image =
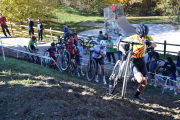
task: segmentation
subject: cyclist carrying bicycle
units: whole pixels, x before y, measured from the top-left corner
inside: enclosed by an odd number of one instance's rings
[[[57,52],[57,50],[55,46],[55,43],[51,43],[51,47],[46,50],[48,52],[49,52],[50,57],[51,57],[55,60],[53,61],[56,61],[51,63],[51,65],[55,67],[55,63],[56,62],[57,64],[57,59],[55,55]]]
[[[154,48],[156,47],[156,43],[152,40],[148,41],[147,39],[146,41],[147,34],[148,36],[149,28],[147,26],[142,23],[137,27],[136,31],[137,35],[134,35],[129,37],[123,40],[126,41],[140,43],[141,43],[145,45],[133,45],[133,64],[132,69],[134,76],[134,81],[139,82],[137,83],[141,83],[140,84],[136,92],[134,97],[142,101],[145,101],[145,99],[139,96],[140,94],[145,88],[147,84],[148,77],[148,73],[147,68],[145,62],[144,55],[145,57],[145,50],[146,50],[145,46],[147,45],[152,47]],[[123,47],[126,43],[120,42],[119,49],[122,51],[123,55],[126,55],[126,53]],[[145,44],[146,43],[146,45]]]
[[[36,53],[38,49],[37,42],[37,40],[35,36],[32,36],[30,42],[29,40],[28,48],[30,52],[35,52]],[[36,47],[34,45],[35,43]]]
[[[71,61],[75,67],[75,53],[77,50],[76,51],[76,46],[74,45],[74,41],[71,37],[68,41],[68,43],[66,45],[66,50],[68,50],[70,52],[71,56]],[[69,68],[72,73],[73,75],[74,73],[73,74],[73,69],[70,63]]]
[[[95,60],[97,64],[97,67],[95,81],[98,82],[99,82],[98,77],[98,62],[100,65],[102,70],[103,78],[103,84],[107,84],[105,78],[105,72],[104,63],[104,59],[106,56],[106,46],[105,48],[106,44],[106,41],[105,40],[101,40],[100,43],[100,45],[97,45],[89,49],[89,51],[95,51],[93,53],[93,57]]]

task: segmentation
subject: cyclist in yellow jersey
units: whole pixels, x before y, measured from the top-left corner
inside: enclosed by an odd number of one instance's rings
[[[144,58],[145,55],[146,45],[150,46],[154,48],[156,47],[156,43],[152,40],[152,37],[148,35],[149,30],[147,26],[142,23],[137,27],[136,32],[138,34],[129,37],[123,40],[124,41],[135,42],[145,44],[143,45],[133,45],[133,64],[132,68],[134,76],[134,80],[140,84],[136,92],[134,97],[142,101],[144,101],[146,100],[138,95],[145,89],[145,88],[147,84],[148,77],[148,73]],[[122,52],[124,56],[126,54],[124,49],[122,45],[124,45],[127,43],[120,42],[119,48]]]

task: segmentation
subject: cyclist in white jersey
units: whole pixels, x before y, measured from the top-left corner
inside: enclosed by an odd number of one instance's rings
[[[94,58],[97,64],[97,67],[95,79],[96,82],[100,82],[98,80],[98,62],[100,65],[102,70],[103,78],[103,84],[107,84],[105,78],[105,72],[104,63],[104,59],[106,56],[106,41],[105,40],[101,40],[100,43],[100,45],[97,45],[89,49],[89,51],[94,51],[93,54],[93,60]]]

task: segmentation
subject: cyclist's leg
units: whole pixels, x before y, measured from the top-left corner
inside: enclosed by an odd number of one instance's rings
[[[103,84],[107,84],[105,78],[105,73],[104,60],[103,58],[100,58],[99,65],[100,63],[102,71],[103,77]]]
[[[136,80],[139,84],[140,82],[140,84],[136,92],[135,97],[143,101],[145,101],[145,99],[141,98],[139,95],[145,88],[147,84],[148,74],[144,59],[143,58],[133,61],[133,68],[132,68],[133,70],[135,82]]]
[[[105,76],[105,70],[104,63],[104,59],[102,58],[100,58],[99,63],[101,67],[103,76]]]

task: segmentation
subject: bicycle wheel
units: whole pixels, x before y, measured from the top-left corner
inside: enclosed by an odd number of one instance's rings
[[[37,56],[35,60],[36,62],[36,64],[41,64],[41,59]]]
[[[69,51],[64,51],[61,56],[60,63],[60,67],[63,71],[67,70],[68,67],[71,61],[70,62],[71,58],[70,53]]]
[[[89,44],[89,48],[93,47],[98,44],[94,41],[91,41]]]
[[[86,72],[86,76],[88,80],[88,81],[92,81],[94,78],[96,73],[97,67],[96,61],[93,59],[91,59],[88,64],[88,67]]]
[[[23,58],[24,61],[28,61],[29,63],[30,59],[30,55],[29,54],[25,54]]]
[[[119,72],[120,70],[121,72],[120,64],[121,66],[121,62],[122,61],[118,60],[115,65],[113,70],[109,78],[110,82],[109,83],[109,93],[112,94],[116,88],[117,83],[119,78],[119,74],[118,76]]]
[[[126,65],[124,66],[126,66],[125,70],[125,74],[123,83],[122,94],[122,98],[124,99],[126,91],[127,83],[129,78],[128,77],[129,73],[128,73],[130,69],[130,65],[132,53],[131,51],[128,55],[128,56],[126,60]]]

